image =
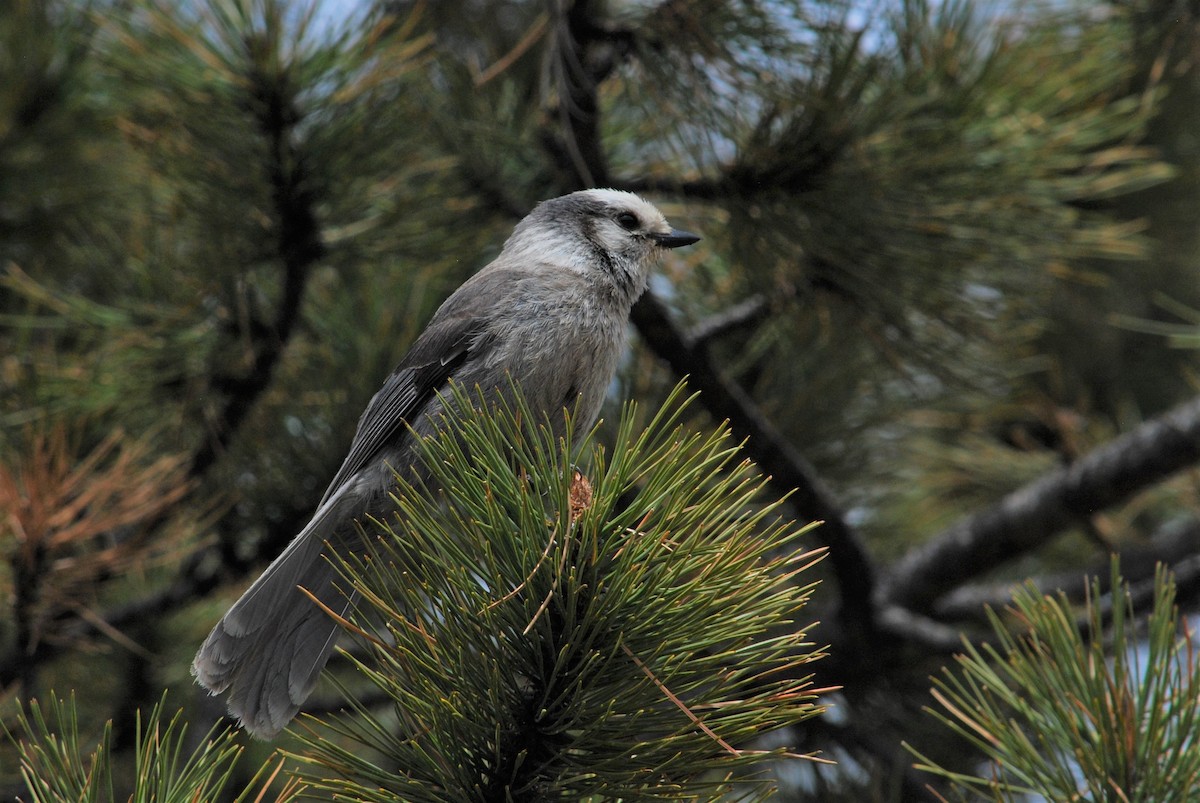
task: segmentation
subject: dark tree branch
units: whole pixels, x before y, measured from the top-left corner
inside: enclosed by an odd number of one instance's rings
[[[564,183],[573,189],[609,185],[609,175],[600,135],[597,87],[612,71],[616,62],[611,50],[610,35],[594,18],[592,3],[588,0],[569,2],[554,2],[554,20],[553,47],[549,64],[556,95],[550,112],[556,125],[543,131],[543,143],[566,177]]]
[[[193,455],[191,476],[202,476],[224,451],[258,399],[269,386],[276,368],[298,320],[306,282],[311,269],[325,252],[315,211],[316,199],[302,158],[292,141],[294,129],[300,118],[285,76],[257,71],[252,77],[252,99],[250,108],[260,132],[268,144],[268,169],[275,220],[275,257],[280,261],[283,275],[282,295],[273,319],[266,325],[255,326],[247,334],[253,354],[251,367],[240,377],[223,377],[218,386],[226,398],[218,416],[208,423],[209,436]]]
[[[881,608],[877,612],[879,630],[897,642],[901,642],[907,647],[917,646],[924,654],[949,654],[962,650],[964,632],[958,628],[916,613],[908,609],[893,605]]]
[[[1160,564],[1174,567],[1200,552],[1200,520],[1188,519],[1169,523],[1145,543],[1137,544],[1118,551],[1122,577],[1133,584],[1153,579],[1156,566]],[[963,586],[956,589],[937,602],[933,611],[939,621],[972,621],[983,623],[985,619],[983,612],[986,606],[998,610],[1009,604],[1017,585],[1012,582]],[[1073,601],[1082,601],[1092,578],[1098,578],[1105,586],[1108,581],[1110,556],[1106,555],[1087,566],[1071,571],[1035,578],[1031,581],[1044,594],[1063,592]]]
[[[800,517],[825,522],[815,533],[830,549],[830,560],[839,581],[842,624],[850,634],[866,636],[874,631],[873,598],[875,571],[871,560],[857,533],[852,529],[813,467],[771,422],[742,388],[721,375],[703,347],[689,342],[673,324],[659,301],[648,293],[634,308],[632,319],[648,347],[679,376],[688,376],[690,385],[700,391],[701,403],[718,419],[727,419],[736,435],[747,439],[746,452],[770,476],[772,484],[782,492],[791,494],[789,500]]]
[[[684,336],[691,348],[702,348],[731,331],[756,324],[768,317],[770,305],[766,297],[760,294],[751,297],[705,319],[691,328]]]
[[[1052,472],[1010,494],[994,506],[964,518],[925,545],[912,551],[892,569],[880,599],[919,611],[929,611],[940,597],[963,583],[1043,545],[1056,534],[1098,512],[1122,502],[1139,491],[1200,460],[1200,398],[1195,399],[1098,448],[1072,464]]]

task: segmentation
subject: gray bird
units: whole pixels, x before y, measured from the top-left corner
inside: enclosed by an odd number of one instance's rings
[[[650,271],[664,250],[695,243],[700,237],[671,227],[658,209],[632,193],[597,188],[542,202],[517,225],[498,257],[463,284],[443,304],[361,416],[348,455],[325,492],[311,520],[222,618],[195,656],[192,673],[213,694],[226,693],[229,712],[255,737],[272,738],[291,721],[311,692],[334,647],[339,627],[299,589],[304,588],[332,610],[345,611],[350,603],[336,586],[338,575],[324,555],[327,549],[346,555],[363,546],[355,521],[387,515],[394,470],[417,473],[410,426],[418,435],[432,434],[442,403],[439,394],[450,380],[494,394],[505,393],[511,382],[520,387],[532,410],[561,427],[563,406],[576,409],[576,426],[586,432],[595,422],[624,345],[630,308],[646,289]]]

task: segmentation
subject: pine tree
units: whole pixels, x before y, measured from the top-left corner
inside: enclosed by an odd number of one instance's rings
[[[1002,609],[1023,577],[1082,601],[1084,571],[1103,574],[1115,550],[1131,583],[1147,580],[1161,560],[1190,582],[1200,503],[1184,472],[1198,461],[1192,353],[1168,341],[1195,328],[1195,150],[1190,133],[1199,15],[1183,0],[1008,6],[904,0],[879,9],[848,2],[365,2],[342,19],[327,1],[18,0],[0,7],[0,457],[7,491],[0,521],[0,684],[5,722],[26,694],[76,688],[80,722],[113,721],[114,756],[131,755],[137,720],[164,688],[207,730],[185,668],[196,644],[242,584],[297,531],[342,455],[360,409],[443,297],[495,251],[514,221],[539,199],[598,184],[643,192],[706,238],[701,249],[667,263],[633,317],[639,339],[612,394],[656,410],[684,374],[698,394],[687,430],[707,434],[725,419],[790,519],[824,522],[808,537],[830,549],[810,605],[830,657],[813,665],[818,686],[844,686],[836,712],[788,731],[792,749],[840,757],[846,770],[808,769],[790,794],[799,799],[922,799],[931,778],[912,772],[902,738],[953,769],[978,757],[959,742],[930,743],[926,681],[969,638],[991,633],[984,606]],[[105,502],[95,520],[41,517],[40,550],[23,528],[37,499],[66,510]],[[608,424],[595,437],[610,449],[618,432]]]

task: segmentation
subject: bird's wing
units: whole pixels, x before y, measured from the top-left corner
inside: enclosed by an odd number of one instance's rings
[[[495,271],[475,276],[447,300],[398,366],[371,400],[362,415],[348,454],[320,501],[322,505],[351,477],[367,465],[424,407],[427,401],[445,385],[454,372],[470,361],[485,355],[494,344],[486,326],[498,304],[504,303],[512,282],[520,281],[519,277],[506,271]]]

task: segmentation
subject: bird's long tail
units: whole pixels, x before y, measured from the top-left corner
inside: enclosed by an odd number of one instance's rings
[[[199,683],[214,694],[226,693],[228,710],[252,734],[263,739],[274,737],[290,722],[311,693],[332,652],[339,629],[336,621],[299,589],[304,588],[331,610],[342,613],[351,605],[343,590],[345,583],[329,560],[327,543],[340,552],[349,541],[357,541],[354,523],[341,514],[337,495],[324,503],[312,520],[240,598],[215,627],[195,657],[192,670]]]

